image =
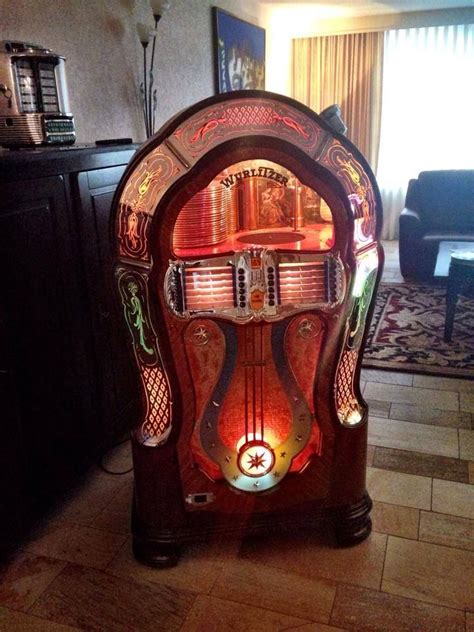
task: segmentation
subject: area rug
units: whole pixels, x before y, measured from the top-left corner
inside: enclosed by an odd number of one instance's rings
[[[474,300],[460,297],[457,306],[452,337],[452,341],[448,343],[443,341],[446,306],[446,288],[442,286],[434,286],[410,284],[381,284],[379,288],[363,361],[363,367],[392,370],[400,370],[435,375],[474,378]]]

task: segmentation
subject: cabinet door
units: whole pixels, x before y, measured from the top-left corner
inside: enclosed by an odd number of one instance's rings
[[[0,264],[2,272],[3,331],[6,348],[1,361],[13,380],[21,425],[22,448],[27,462],[26,480],[31,499],[40,500],[55,493],[82,468],[95,448],[95,421],[91,413],[91,398],[92,376],[87,358],[87,331],[83,311],[83,292],[81,285],[77,243],[72,226],[67,193],[63,176],[2,184],[0,192]]]
[[[0,559],[10,547],[16,543],[18,536],[23,534],[27,527],[28,504],[25,500],[27,487],[25,477],[27,457],[22,440],[22,427],[16,395],[16,389],[10,374],[6,371],[0,370],[0,401],[2,420],[2,441],[0,447]]]
[[[88,295],[91,308],[91,317],[98,374],[97,381],[100,389],[101,415],[104,425],[104,437],[111,443],[128,430],[137,417],[138,387],[137,379],[133,371],[119,302],[114,285],[113,259],[110,238],[110,220],[111,206],[115,190],[126,165],[79,173],[77,183],[81,202],[78,217]]]

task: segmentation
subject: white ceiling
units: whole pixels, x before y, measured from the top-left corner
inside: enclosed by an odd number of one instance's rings
[[[380,14],[408,12],[458,8],[474,8],[474,0],[299,0],[295,1],[283,0],[260,0],[262,5],[268,6],[297,8],[298,7],[312,8],[328,17],[340,17],[371,16]]]

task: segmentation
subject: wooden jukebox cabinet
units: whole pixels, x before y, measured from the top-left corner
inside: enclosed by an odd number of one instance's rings
[[[261,530],[280,524],[306,524],[331,518],[340,544],[356,543],[369,535],[371,502],[365,487],[367,408],[358,386],[364,340],[384,257],[378,240],[382,209],[374,177],[359,151],[310,110],[292,100],[269,93],[247,91],[216,96],[194,106],[175,117],[135,155],[120,184],[115,200],[116,280],[142,386],[142,412],[132,433],[135,485],[132,525],[136,558],[156,566],[176,563],[180,543],[218,531]]]

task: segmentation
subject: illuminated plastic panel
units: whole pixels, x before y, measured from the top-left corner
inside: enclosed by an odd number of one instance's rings
[[[229,257],[187,262],[175,261],[170,263],[165,279],[164,291],[168,305],[174,315],[182,318],[199,317],[204,315],[224,318],[244,323],[253,320],[279,320],[299,311],[315,308],[334,307],[342,297],[344,284],[343,267],[340,260],[332,255],[295,255],[288,253],[279,256],[273,250],[257,249],[252,251],[240,251]]]
[[[235,307],[233,270],[228,266],[210,266],[208,267],[184,267],[184,281],[182,290],[185,297],[185,309],[190,312],[196,312],[205,311],[215,307],[216,311],[233,309]]]

